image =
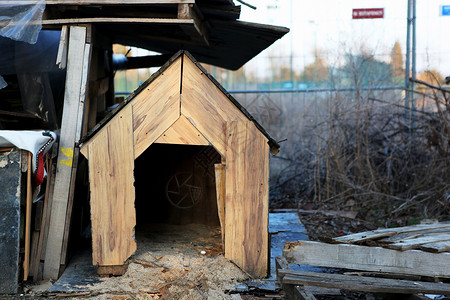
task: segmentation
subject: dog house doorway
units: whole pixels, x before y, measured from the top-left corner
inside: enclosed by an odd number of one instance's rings
[[[211,146],[203,146],[154,143],[135,160],[135,197],[136,220],[135,235],[137,243],[137,250],[136,255],[140,255],[147,251],[153,252],[158,251],[166,252],[172,250],[185,252],[208,251],[222,252],[220,225],[218,214],[214,165],[221,162],[221,155]]]

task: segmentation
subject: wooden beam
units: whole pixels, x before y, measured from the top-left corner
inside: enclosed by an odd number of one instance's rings
[[[263,277],[267,276],[269,251],[268,238],[268,163],[269,147],[266,139],[252,123],[248,120],[244,122],[236,121],[227,122],[226,143],[226,187],[225,216],[225,257],[233,260],[236,264],[255,277]]]
[[[377,293],[394,293],[407,294],[422,293],[444,295],[450,295],[450,284],[443,283],[415,281],[381,278],[366,277],[336,274],[287,270],[280,270],[279,272],[284,275],[282,280],[284,284],[301,285],[309,285],[335,288],[368,292]]]
[[[78,24],[101,23],[131,23],[154,24],[170,24],[190,26],[194,26],[195,24],[194,20],[190,19],[183,19],[149,18],[125,18],[103,17],[96,17],[94,18],[83,18],[61,19],[50,19],[42,20],[42,25],[63,25]]]
[[[178,4],[178,19],[182,20],[185,19],[185,20],[192,19],[194,26],[188,26],[181,24],[181,29],[187,34],[194,40],[201,40],[209,47],[208,35],[209,37],[208,28],[206,22],[198,9],[195,8],[194,4]]]
[[[405,274],[411,274],[425,276],[450,278],[450,269],[447,264],[450,260],[450,253],[431,253],[413,250],[407,251],[400,251],[375,247],[371,247],[342,244],[331,244],[309,241],[300,241],[296,242],[286,242],[283,254],[289,262],[293,263],[327,267],[361,270]]]
[[[72,178],[72,171],[74,148],[80,133],[76,131],[81,130],[78,123],[80,119],[79,113],[83,111],[85,91],[81,90],[87,85],[85,81],[87,77],[85,64],[86,56],[89,62],[89,53],[86,53],[86,27],[71,26],[69,30],[69,38],[66,81],[62,121],[54,189],[53,194],[50,223],[45,255],[44,272],[44,278],[48,278],[57,279],[59,276],[64,233],[65,231],[66,217],[70,186]]]

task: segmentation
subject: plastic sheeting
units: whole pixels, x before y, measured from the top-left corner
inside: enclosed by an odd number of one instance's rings
[[[12,39],[12,40],[25,42],[30,44],[34,44],[37,42],[39,33],[42,27],[42,16],[45,9],[46,0],[30,0],[25,5],[20,3],[20,1],[9,1],[12,3],[4,4],[0,4],[0,36]],[[2,77],[0,72],[0,90],[8,85]],[[1,46],[0,49],[4,50]],[[0,55],[4,55],[1,52]]]
[[[35,44],[30,44],[0,37],[0,74],[4,75],[17,74],[24,111],[32,114],[48,122],[50,129],[56,129],[58,125],[57,115],[59,102],[60,102],[64,92],[65,71],[61,71],[56,64],[56,59],[60,37],[60,31],[43,30],[39,33],[38,38]]]
[[[26,42],[32,44],[36,43],[40,31],[42,27],[42,16],[45,9],[45,0],[35,0],[33,5],[28,0],[26,5],[21,4],[20,1],[10,1],[12,4],[0,4],[0,36],[6,37],[18,41]]]

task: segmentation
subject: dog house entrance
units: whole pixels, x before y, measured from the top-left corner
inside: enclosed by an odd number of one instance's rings
[[[220,224],[218,214],[214,165],[221,162],[221,156],[212,146],[176,145],[172,144],[153,144],[141,155],[135,161],[135,193],[136,223],[135,234],[138,246],[137,255],[142,251],[153,251],[183,248],[183,252],[204,249],[219,248],[221,244]]]

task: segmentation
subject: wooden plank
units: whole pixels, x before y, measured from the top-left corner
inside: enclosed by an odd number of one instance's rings
[[[27,178],[26,201],[26,206],[25,229],[25,249],[23,265],[24,277],[23,277],[25,282],[28,278],[30,262],[30,254],[31,232],[31,225],[32,195],[32,185],[31,181],[32,167],[32,156],[31,152],[28,152],[27,166]]]
[[[245,122],[233,121],[227,123],[226,168],[225,237],[225,257],[230,258],[239,266],[255,277],[263,277],[267,275],[268,265],[268,163],[269,146],[266,139],[250,121],[246,120]]]
[[[379,293],[399,293],[403,294],[424,293],[443,295],[450,295],[450,284],[443,283],[410,281],[404,280],[380,278],[354,276],[338,274],[321,273],[289,270],[281,270],[280,273],[284,273],[283,283],[297,285],[309,285],[359,291]]]
[[[123,265],[136,249],[136,242],[134,238],[134,229],[136,222],[134,203],[135,198],[134,181],[133,125],[132,107],[128,106],[117,115],[97,136],[88,146],[89,156],[89,172],[91,192],[91,208],[93,265],[106,266]]]
[[[378,242],[383,243],[387,243],[391,244],[402,240],[415,238],[432,235],[438,233],[450,233],[450,227],[442,227],[444,228],[429,229],[417,231],[409,232],[405,232],[399,233],[393,236],[385,238],[378,240]]]
[[[406,250],[415,249],[424,244],[436,242],[441,242],[450,241],[450,234],[439,234],[435,235],[431,235],[420,237],[408,239],[391,244],[387,245],[386,247],[390,249],[401,250]]]
[[[434,229],[447,227],[450,228],[450,222],[440,222],[442,223],[428,224],[422,224],[411,226],[402,227],[396,228],[392,228],[382,229],[364,232],[353,234],[348,235],[334,238],[333,240],[336,242],[345,243],[352,243],[361,242],[367,240],[379,238],[392,236],[398,233],[405,232],[409,232],[420,231],[430,229]]]
[[[225,157],[226,149],[226,143],[225,130],[227,120],[244,121],[248,121],[247,117],[236,107],[208,77],[205,73],[196,66],[189,57],[183,54],[183,70],[181,108],[181,113],[192,121],[194,125],[204,136],[221,155]]]
[[[225,190],[225,182],[226,178],[225,169],[225,164],[214,164],[215,169],[216,191],[217,203],[218,213],[220,225],[221,226],[222,244],[223,249],[225,249],[225,199],[226,195]]]
[[[371,247],[342,244],[330,244],[308,241],[286,242],[283,254],[290,263],[306,264],[317,266],[332,267],[349,269],[406,274],[412,274],[425,276],[450,277],[450,269],[447,265],[450,260],[450,253],[443,253],[435,254],[419,251],[412,250],[408,251],[400,251],[375,247]]]
[[[68,39],[69,33],[68,26],[64,25],[63,27],[62,25],[60,40],[57,55],[56,64],[58,65],[59,69],[65,69],[67,64]]]
[[[313,294],[303,288],[305,287],[300,287],[287,284],[283,284],[283,278],[285,274],[279,270],[289,271],[290,267],[288,263],[284,257],[276,257],[275,259],[277,278],[278,283],[282,286],[282,288],[285,292],[287,300],[288,299],[313,300],[316,299]]]
[[[425,244],[420,246],[420,249],[426,251],[435,253],[446,252],[450,252],[450,241],[446,241],[448,242],[441,242],[431,243]]]
[[[204,145],[208,146],[210,144],[203,136],[185,116],[180,116],[177,121],[162,134],[154,143],[174,144],[195,145]]]
[[[166,131],[180,116],[180,99],[181,77],[181,57],[170,65],[157,79],[153,81],[133,99],[131,104],[133,108],[134,140],[135,158],[139,157],[142,153]]]
[[[84,74],[85,49],[86,33],[86,27],[80,27],[72,26],[69,30],[69,41],[66,82],[65,87],[64,103],[56,173],[55,180],[49,229],[45,255],[44,272],[44,278],[58,279],[60,270],[60,262],[65,226],[69,189],[72,178],[72,169],[74,148],[76,140],[80,107],[84,105],[84,99],[81,99]]]
[[[316,300],[317,298],[311,293],[306,290],[305,290],[303,286],[296,286],[294,287],[295,299],[306,300]]]
[[[46,19],[42,20],[42,25],[62,25],[81,24],[104,23],[129,23],[152,24],[172,24],[177,25],[188,26],[194,29],[196,25],[194,20],[190,19],[180,19],[158,18],[137,18],[103,17],[94,17],[90,18],[82,18],[60,19]]]
[[[50,211],[48,203],[54,182],[54,178],[53,171],[54,170],[52,160],[48,158],[47,163],[47,182],[45,191],[45,196],[43,204],[43,209],[40,227],[40,233],[39,238],[35,260],[35,266],[31,274],[34,281],[38,281],[39,269],[41,258],[44,238],[46,233],[48,229],[48,212]]]

